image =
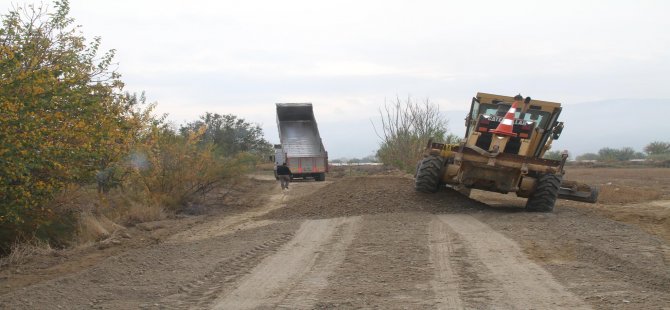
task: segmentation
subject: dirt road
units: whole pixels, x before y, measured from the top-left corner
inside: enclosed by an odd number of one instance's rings
[[[290,191],[280,191],[277,186],[263,192],[267,201],[263,206],[213,216],[184,227],[167,227],[155,243],[119,252],[83,269],[19,288],[7,290],[0,298],[0,307],[54,309],[88,308],[107,309],[143,308],[185,309],[354,308],[404,309],[450,309],[473,308],[520,309],[582,308],[615,309],[670,309],[670,251],[668,240],[663,234],[654,234],[638,226],[615,221],[588,207],[561,200],[553,214],[523,213],[514,199],[474,192],[472,199],[447,191],[432,195],[414,193],[411,178],[399,176],[368,176],[338,179],[334,181],[292,183]]]

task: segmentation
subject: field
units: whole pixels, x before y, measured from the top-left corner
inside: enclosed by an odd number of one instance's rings
[[[268,308],[412,308],[536,308],[661,309],[670,305],[670,206],[670,174],[668,169],[569,168],[566,178],[601,186],[601,203],[589,204],[560,200],[553,213],[524,213],[524,199],[474,190],[470,199],[448,189],[435,194],[415,193],[411,176],[378,166],[336,167],[323,183],[310,180],[293,182],[289,191],[281,191],[269,172],[260,172],[209,203],[207,215],[188,216],[141,224],[118,233],[117,242],[102,242],[78,249],[35,254],[21,263],[6,265],[0,273],[0,308],[88,308],[113,309],[138,308],[232,308],[239,309]]]
[[[565,179],[578,181],[598,186],[600,190],[600,196],[597,204],[586,204],[564,200],[560,201],[559,206],[568,206],[580,209],[586,212],[593,212],[617,221],[637,225],[648,232],[670,241],[670,169],[664,168],[583,168],[567,167]],[[504,195],[479,191],[474,191],[472,197],[485,201],[492,206],[500,206],[523,207],[526,199],[516,198],[514,194]]]

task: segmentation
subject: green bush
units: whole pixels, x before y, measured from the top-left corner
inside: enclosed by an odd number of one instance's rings
[[[153,105],[147,105],[144,95],[124,93],[119,74],[110,68],[114,54],[114,50],[98,55],[99,37],[88,43],[70,17],[68,1],[55,1],[55,13],[47,14],[43,8],[17,7],[2,17],[0,32],[0,254],[6,254],[17,241],[26,241],[36,238],[61,247],[74,239],[83,212],[95,216],[115,213],[113,219],[138,220],[157,218],[164,209],[177,211],[189,202],[199,200],[223,181],[244,174],[271,150],[271,145],[264,140],[261,128],[233,115],[206,114],[201,119],[186,126],[177,133],[166,125],[165,118],[152,116]],[[74,192],[81,196],[76,199],[66,196]],[[98,193],[91,185],[98,180]]]
[[[240,176],[249,171],[255,166],[258,156],[245,152],[226,157],[217,152],[212,143],[201,143],[201,138],[205,131],[204,127],[197,131],[183,131],[180,135],[164,127],[156,129],[151,139],[142,147],[137,149],[135,154],[141,154],[145,164],[135,164],[134,178],[138,181],[133,187],[146,190],[148,195],[157,203],[170,210],[178,211],[189,202],[196,201],[202,198],[224,180]]]
[[[44,8],[16,7],[3,16],[0,35],[0,225],[3,229],[0,238],[0,252],[8,249],[7,240],[47,234],[40,232],[59,223],[62,216],[46,205],[62,190],[71,184],[83,184],[89,182],[97,170],[101,169],[127,152],[138,124],[130,120],[136,107],[121,94],[122,83],[117,72],[109,68],[114,55],[114,50],[98,55],[99,37],[88,43],[70,17],[68,1],[55,1],[55,12],[47,15]]]

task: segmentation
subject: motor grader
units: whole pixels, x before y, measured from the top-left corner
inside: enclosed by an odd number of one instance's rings
[[[502,193],[515,192],[517,196],[528,198],[525,208],[529,211],[551,212],[558,198],[594,203],[598,196],[598,188],[576,182],[563,180],[564,168],[568,156],[567,152],[563,152],[561,160],[544,159],[544,155],[551,147],[552,142],[560,137],[564,125],[558,119],[562,109],[560,103],[536,100],[518,95],[513,97],[481,93],[477,93],[473,100],[468,114],[465,119],[466,131],[464,139],[458,144],[446,144],[430,140],[424,153],[424,158],[418,163],[415,178],[415,190],[422,192],[435,192],[444,187],[450,187],[465,195],[469,196],[471,189],[476,189]]]

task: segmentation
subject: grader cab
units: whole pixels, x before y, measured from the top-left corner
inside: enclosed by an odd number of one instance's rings
[[[418,192],[435,192],[443,187],[448,186],[468,196],[471,189],[477,189],[502,193],[515,192],[517,196],[527,198],[526,211],[551,212],[558,198],[594,203],[598,196],[598,189],[585,184],[563,180],[564,168],[568,155],[564,152],[561,160],[544,159],[544,155],[551,147],[552,142],[560,137],[564,124],[558,120],[562,109],[560,103],[534,100],[520,96],[512,97],[480,93],[473,99],[470,111],[466,118],[466,136],[459,144],[447,144],[429,141],[423,157],[417,167],[415,187]]]

